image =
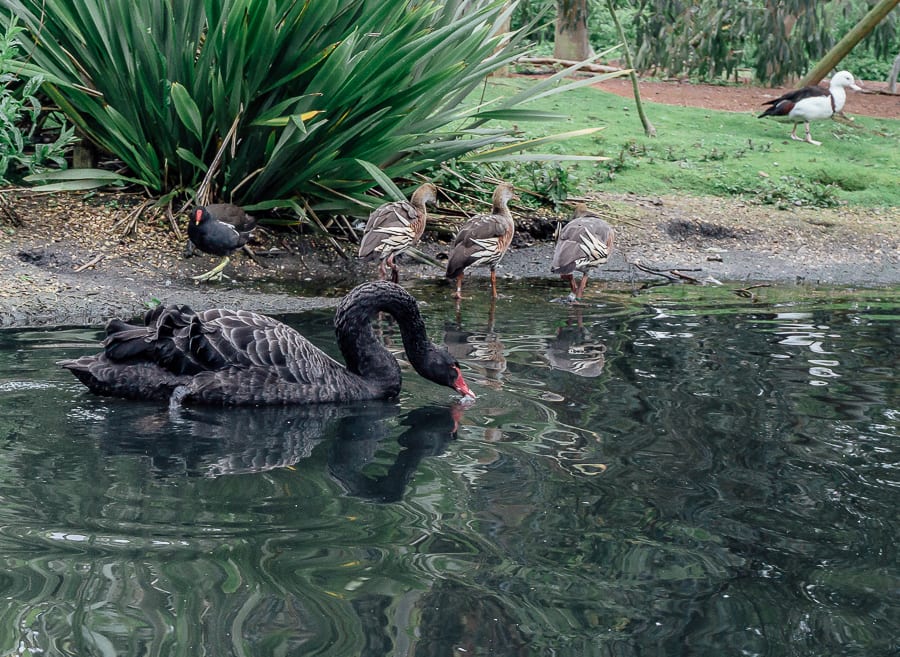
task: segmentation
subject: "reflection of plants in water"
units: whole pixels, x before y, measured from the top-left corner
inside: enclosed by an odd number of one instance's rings
[[[78,528],[51,533],[43,540],[50,555],[9,571],[21,594],[4,614],[10,634],[0,635],[0,647],[23,645],[51,654],[55,645],[72,644],[78,654],[121,654],[131,645],[137,655],[191,654],[189,647],[203,646],[208,654],[233,655],[237,646],[247,654],[361,654],[370,641],[392,642],[382,618],[392,599],[429,587],[433,574],[384,558],[419,539],[435,508],[410,518],[410,506],[378,506],[342,495],[342,489],[369,499],[399,499],[423,457],[439,454],[452,439],[458,415],[448,408],[422,407],[400,415],[397,404],[367,404],[357,408],[329,405],[308,409],[183,409],[174,414],[139,404],[106,406],[96,402],[107,414],[79,413],[77,422],[91,425],[91,454],[101,445],[110,475],[105,479],[84,477],[76,468],[53,487],[59,509],[75,487],[86,489],[71,499],[87,500],[91,489],[102,493],[98,501],[57,525]],[[395,458],[383,477],[366,470],[385,441]],[[8,558],[17,551],[16,544],[0,537],[0,551]],[[377,587],[368,591],[373,569],[379,573]],[[41,476],[32,485],[46,490]]]
[[[893,381],[897,320],[883,290],[872,303],[839,306],[833,291],[817,307],[745,302],[702,289],[644,293],[627,313],[586,308],[585,325],[609,347],[602,375],[590,379],[546,366],[545,349],[569,314],[534,302],[542,293],[509,287],[523,301],[500,299],[494,328],[507,363],[498,388],[481,387],[456,440],[445,437],[454,417],[415,413],[432,389],[411,379],[398,404],[360,409],[318,423],[289,412],[266,420],[266,412],[182,411],[177,417],[153,406],[98,401],[52,373],[52,362],[65,347],[39,349],[12,341],[0,358],[13,373],[0,388],[5,411],[0,424],[0,549],[6,605],[0,606],[0,652],[13,653],[19,646],[48,654],[196,654],[196,645],[216,654],[400,655],[515,653],[573,655],[682,651],[688,641],[700,652],[718,653],[723,635],[748,654],[778,653],[802,626],[810,630],[800,637],[808,654],[839,654],[847,640],[887,655],[895,637],[885,626],[891,597],[877,586],[890,562],[895,507],[891,453],[898,427]],[[430,329],[437,334],[454,307],[445,313],[430,307]],[[476,325],[462,328],[484,332],[484,312]]]

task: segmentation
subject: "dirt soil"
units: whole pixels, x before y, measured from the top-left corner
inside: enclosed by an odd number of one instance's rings
[[[737,85],[733,86],[702,84],[674,80],[670,81],[641,81],[640,86],[641,95],[644,100],[665,104],[738,112],[760,113],[764,108],[762,104],[789,91],[793,87],[764,88],[748,85]],[[894,95],[887,94],[887,82],[858,81],[864,92],[849,91],[844,112],[850,116],[855,114],[883,118],[900,119],[900,94]],[[628,78],[615,78],[596,85],[600,89],[625,97],[633,97],[632,85]]]
[[[102,325],[110,317],[135,317],[157,300],[203,308],[216,306],[239,307],[266,313],[286,313],[333,305],[344,290],[376,275],[374,264],[357,263],[352,257],[355,247],[348,239],[340,242],[351,258],[345,260],[324,240],[299,233],[262,231],[252,245],[256,261],[239,252],[227,270],[230,281],[198,285],[190,277],[210,269],[219,259],[203,255],[185,258],[181,241],[165,219],[140,221],[135,234],[125,235],[120,222],[143,200],[135,196],[107,194],[33,195],[24,190],[0,190],[0,328],[64,325]],[[588,200],[592,208],[605,212],[617,231],[616,247],[610,262],[596,276],[636,291],[644,282],[674,279],[676,284],[727,284],[739,288],[757,283],[883,286],[900,284],[900,209],[778,210],[733,199],[604,195]],[[518,236],[497,271],[501,278],[550,278],[554,218],[530,216],[515,209]],[[670,83],[642,83],[643,94],[653,101],[739,111],[755,110],[761,98],[779,91]],[[872,106],[859,93],[848,100],[848,112],[900,118],[900,98],[871,94]],[[405,259],[403,282],[422,279],[443,284],[441,267]],[[429,230],[420,247],[440,265],[447,252],[446,231]],[[603,83],[607,90],[631,94],[627,80]],[[473,270],[471,278],[484,277],[487,271]],[[475,282],[473,294],[487,292]],[[662,274],[648,273],[639,267],[657,270]],[[567,291],[560,281],[560,296]]]

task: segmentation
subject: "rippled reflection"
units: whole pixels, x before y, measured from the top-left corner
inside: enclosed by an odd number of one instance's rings
[[[492,305],[473,299],[458,314],[442,288],[425,307],[429,331],[455,352],[480,398],[466,409],[407,369],[400,402],[297,409],[178,409],[92,397],[52,362],[96,347],[97,331],[23,331],[0,335],[0,654],[89,655],[622,655],[891,655],[898,649],[896,550],[900,421],[896,377],[900,323],[895,304],[874,300],[822,306],[800,303],[728,307],[726,302],[604,294],[587,306],[548,304],[548,290],[520,285]],[[328,311],[290,319],[332,353]],[[385,343],[399,345],[395,325],[385,319],[380,328]]]

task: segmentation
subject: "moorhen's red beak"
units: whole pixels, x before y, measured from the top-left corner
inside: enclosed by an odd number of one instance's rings
[[[201,210],[197,210],[194,215],[194,220],[195,224],[199,225],[201,223],[202,217],[202,212]]]

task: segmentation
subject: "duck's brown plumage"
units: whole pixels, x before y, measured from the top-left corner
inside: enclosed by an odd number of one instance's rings
[[[612,250],[614,239],[614,230],[607,222],[593,214],[584,203],[578,203],[575,208],[572,219],[560,230],[551,266],[551,271],[570,281],[572,295],[577,299],[583,295],[590,269],[606,263]],[[576,270],[582,273],[581,281],[576,288],[573,274]]]
[[[457,280],[457,287],[455,296],[460,297],[462,279],[466,268],[473,266],[490,266],[493,297],[497,297],[495,267],[507,251],[514,236],[515,224],[507,203],[515,197],[514,187],[506,182],[496,186],[492,199],[492,209],[490,214],[481,214],[471,217],[460,229],[451,245],[445,277]]]
[[[409,201],[397,201],[384,204],[375,209],[369,216],[359,248],[359,258],[366,260],[379,259],[379,270],[381,277],[386,277],[385,265],[391,268],[391,281],[398,282],[399,272],[395,262],[395,258],[417,244],[425,229],[427,218],[426,204],[435,202],[437,198],[437,189],[432,183],[426,183],[415,190]]]

